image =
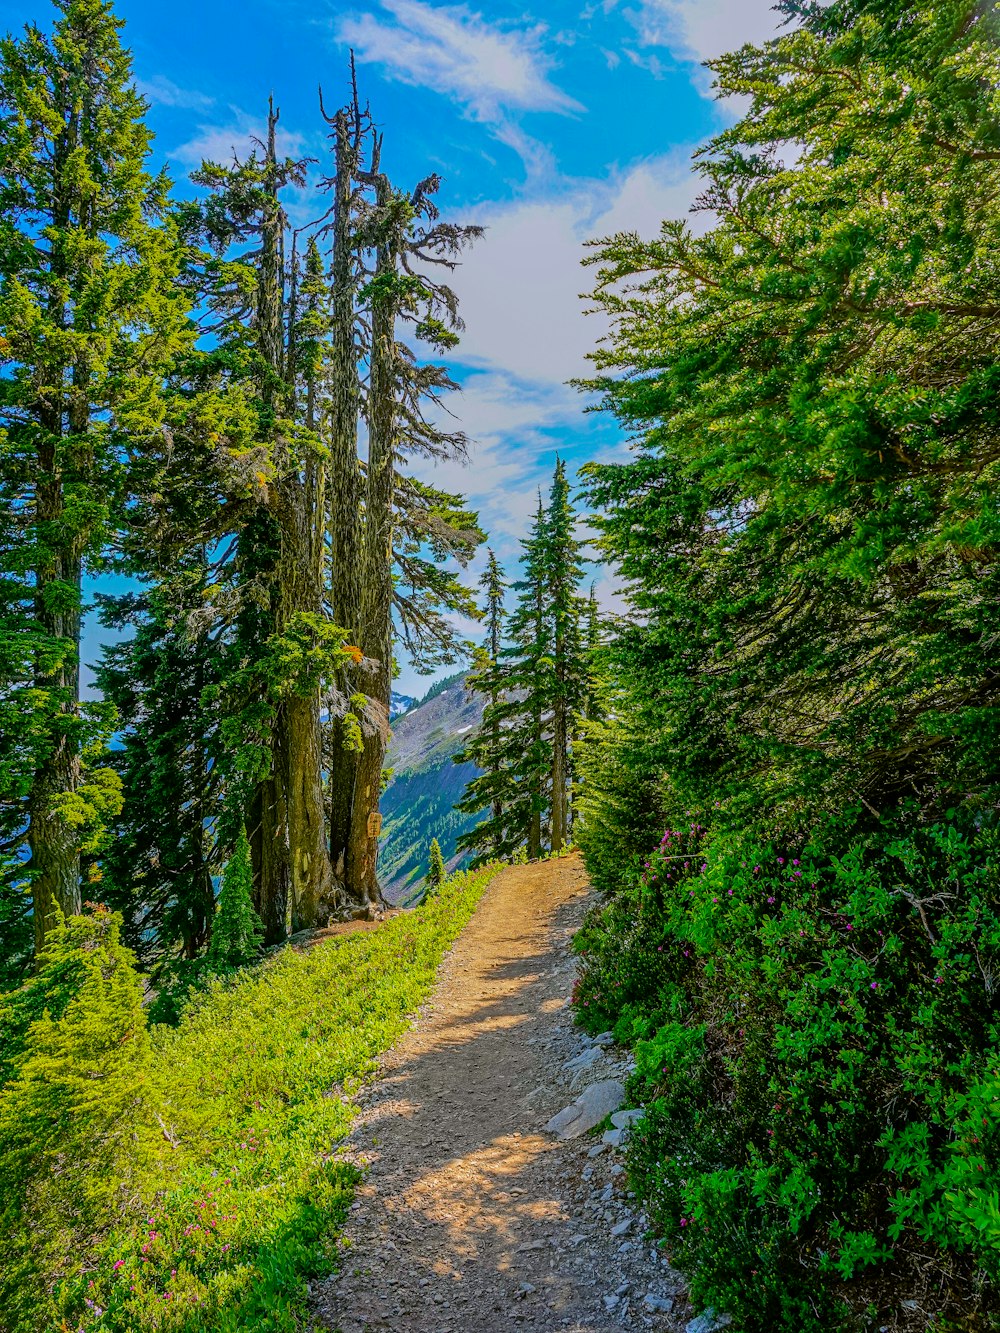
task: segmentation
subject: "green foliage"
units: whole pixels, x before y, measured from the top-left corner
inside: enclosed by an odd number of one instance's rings
[[[0,1092],[0,1177],[3,1202],[0,1219],[5,1258],[0,1284],[0,1306],[11,1328],[38,1327],[33,1318],[46,1306],[51,1280],[78,1274],[92,1260],[94,1243],[126,1210],[149,1166],[152,1142],[147,1109],[151,1068],[149,1039],[142,1004],[142,987],[130,953],[119,944],[120,918],[100,908],[90,916],[73,918],[53,929],[40,960],[40,971],[22,991],[9,997],[3,1015],[6,1081]]]
[[[914,827],[910,810],[878,838],[852,838],[852,820],[830,821],[800,845],[766,845],[720,833],[707,839],[699,824],[665,834],[636,885],[591,919],[578,941],[584,965],[575,1001],[582,1021],[594,1031],[611,1024],[620,1040],[635,1043],[637,1069],[631,1090],[649,1109],[630,1149],[629,1168],[696,1299],[728,1311],[748,1333],[777,1329],[858,1329],[886,1321],[904,1298],[983,1329],[1000,1293],[1000,1269],[991,1201],[999,1187],[998,1028],[992,996],[1000,957],[1000,851],[995,824],[969,819]]]
[[[252,903],[253,873],[250,848],[245,829],[241,828],[235,847],[223,871],[217,911],[213,920],[208,958],[212,971],[223,971],[246,966],[258,956],[263,935],[263,927]]]
[[[7,846],[30,843],[35,922],[39,929],[66,904],[78,905],[79,856],[100,850],[101,830],[121,805],[116,779],[92,745],[91,724],[79,707],[79,639],[84,571],[99,564],[139,485],[140,459],[164,421],[160,391],[165,372],[193,337],[184,293],[174,285],[179,269],[175,233],[167,211],[167,180],[147,171],[150,137],[117,17],[103,0],[60,0],[50,33],[33,25],[0,41],[0,344],[4,353],[0,402],[0,715],[0,821]]]
[[[419,912],[402,914],[374,932],[344,936],[299,952],[288,947],[252,971],[215,981],[194,998],[176,1028],[156,1027],[148,1037],[138,1009],[138,983],[116,941],[117,923],[105,914],[69,924],[67,938],[81,940],[83,985],[64,975],[65,952],[42,975],[63,1020],[50,1016],[31,1029],[27,1053],[17,1057],[21,1073],[2,1094],[5,1250],[18,1260],[1,1278],[0,1324],[11,1333],[41,1333],[62,1328],[183,1333],[235,1333],[252,1327],[299,1333],[308,1315],[307,1280],[336,1268],[335,1238],[352,1195],[356,1171],[330,1150],[350,1129],[351,1108],[330,1089],[349,1089],[374,1068],[377,1056],[399,1037],[432,985],[439,962],[469,917],[496,868],[450,878]],[[10,1236],[23,1226],[11,1185],[32,1180],[34,1209],[44,1207],[52,1292],[30,1264],[34,1248],[10,1251]],[[51,1172],[55,1117],[73,1098],[77,1117],[60,1122],[75,1153],[66,1170]],[[69,1206],[83,1198],[100,1226],[91,1232]],[[36,1010],[44,997],[36,983],[27,1002]],[[100,948],[86,942],[101,921]],[[102,1075],[80,1085],[80,1068]],[[127,1135],[116,1117],[127,1110]]]
[[[438,892],[446,876],[446,870],[439,843],[436,837],[430,841],[428,870],[425,883],[426,885],[425,896],[432,896]]]
[[[603,546],[630,586],[630,607],[600,655],[599,707],[577,756],[583,775],[581,843],[596,882],[613,896],[580,937],[585,963],[576,1001],[582,1019],[636,1045],[635,1095],[650,1107],[630,1152],[631,1173],[696,1300],[728,1312],[744,1332],[996,1327],[998,1311],[995,973],[1000,936],[997,838],[998,681],[987,646],[998,589],[996,485],[1000,348],[992,322],[998,207],[992,180],[997,144],[998,11],[967,0],[940,6],[841,0],[825,5],[789,1],[784,35],[713,62],[720,93],[745,97],[746,114],[699,154],[707,228],[669,221],[651,242],[627,233],[599,242],[599,294],[615,330],[595,358],[606,403],[637,441],[631,461],[587,469]],[[675,825],[653,855],[658,819]]]
[[[615,335],[596,355],[607,404],[639,438],[635,461],[588,470],[607,549],[634,588],[635,621],[616,645],[614,671],[629,691],[629,726],[644,735],[649,765],[669,774],[683,805],[722,806],[743,822],[795,819],[862,800],[879,814],[912,793],[938,791],[946,809],[956,791],[987,800],[997,751],[997,682],[983,648],[997,591],[997,338],[983,326],[996,259],[997,199],[990,184],[999,122],[993,97],[999,19],[970,1],[940,8],[899,4],[795,6],[801,25],[765,48],[747,47],[715,64],[721,90],[750,98],[748,114],[701,152],[705,206],[715,223],[700,235],[672,221],[649,243],[624,234],[600,243],[600,298],[615,324]]]
[[[102,617],[107,625],[132,628],[134,636],[105,650],[97,679],[105,699],[116,707],[122,732],[120,747],[111,756],[122,782],[123,808],[113,825],[113,835],[101,859],[101,898],[125,916],[125,939],[146,968],[178,954],[192,960],[206,944],[214,903],[212,876],[216,855],[216,814],[221,798],[218,758],[220,746],[218,710],[205,697],[225,665],[217,642],[188,630],[188,619],[204,602],[207,579],[203,560],[194,560],[190,569],[180,569],[142,594],[103,600]]]

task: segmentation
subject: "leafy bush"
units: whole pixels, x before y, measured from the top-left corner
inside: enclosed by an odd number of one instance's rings
[[[729,1311],[742,1333],[807,1333],[884,1328],[988,1329],[1000,1326],[1000,1025],[996,1000],[1000,969],[1000,850],[992,821],[955,813],[950,821],[922,826],[909,809],[899,814],[899,832],[852,843],[835,821],[794,848],[763,847],[720,833],[710,837],[697,825],[666,834],[638,883],[591,919],[578,939],[584,964],[576,1001],[581,1021],[592,1028],[614,1023],[618,1037],[635,1042],[637,1068],[632,1091],[649,1109],[630,1146],[629,1169],[696,1300]]]
[[[348,1089],[373,1068],[376,1057],[398,1037],[431,987],[439,961],[470,915],[496,868],[451,877],[423,909],[396,917],[374,932],[340,937],[301,952],[289,948],[237,978],[216,979],[190,1002],[177,1027],[136,1028],[134,1041],[150,1045],[142,1086],[125,1089],[122,1046],[112,1044],[117,1028],[107,1024],[108,1050],[96,1058],[95,1071],[130,1100],[136,1145],[120,1156],[97,1153],[90,1138],[121,1100],[79,1102],[68,1141],[82,1144],[72,1164],[80,1182],[120,1201],[126,1182],[128,1208],[90,1214],[85,1245],[68,1213],[77,1185],[59,1170],[46,1177],[46,1218],[54,1218],[45,1241],[46,1271],[29,1272],[33,1220],[17,1172],[27,1140],[11,1119],[18,1108],[55,1096],[36,1081],[33,1050],[42,1042],[67,1050],[77,1025],[89,1033],[118,986],[112,969],[102,990],[92,967],[58,1018],[47,1017],[26,1026],[27,1040],[10,1059],[19,1072],[0,1097],[4,1258],[18,1245],[25,1260],[19,1272],[5,1271],[0,1290],[0,1326],[8,1333],[52,1333],[67,1328],[125,1333],[235,1333],[239,1330],[298,1331],[305,1311],[305,1279],[334,1268],[333,1242],[352,1195],[356,1172],[333,1151],[350,1126],[351,1110],[332,1090]],[[66,929],[82,938],[86,926],[75,920]],[[123,993],[137,981],[121,973]],[[117,938],[109,926],[105,952]]]

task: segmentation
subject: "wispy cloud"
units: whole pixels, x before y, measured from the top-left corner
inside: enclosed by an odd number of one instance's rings
[[[468,116],[490,127],[495,137],[520,155],[530,178],[536,178],[552,168],[547,149],[523,130],[516,117],[525,112],[572,114],[585,109],[550,78],[554,63],[544,47],[547,30],[543,24],[521,27],[495,25],[463,5],[433,5],[421,0],[380,0],[382,14],[356,13],[343,16],[334,23],[334,38],[353,49],[359,61],[381,65],[393,78],[408,85],[431,89],[456,101]]]
[[[181,87],[163,75],[155,75],[150,79],[136,79],[136,90],[151,103],[157,105],[197,111],[208,110],[214,103],[214,98],[197,91]]]
[[[583,109],[548,78],[552,63],[542,49],[545,27],[504,28],[490,23],[464,6],[435,6],[420,0],[380,0],[385,19],[369,13],[346,15],[335,24],[336,39],[354,48],[359,59],[385,66],[396,79],[411,85],[430,88],[454,97],[477,118],[490,123],[501,119],[509,109],[568,113]]]
[[[219,162],[231,162],[235,155],[242,159],[248,157],[256,144],[266,141],[267,129],[265,119],[252,115],[235,106],[229,106],[225,121],[213,124],[209,123],[199,124],[192,138],[172,149],[170,157],[190,167],[198,166],[204,160]],[[302,157],[305,152],[305,138],[299,133],[284,129],[279,122],[277,141],[279,156]]]
[[[775,9],[775,0],[643,0],[638,6],[624,11],[636,28],[639,41],[645,46],[663,46],[682,58],[700,61],[711,59],[750,42],[762,42],[775,36],[782,20]]]
[[[588,302],[579,295],[593,285],[593,274],[582,267],[586,240],[628,230],[655,236],[663,219],[684,216],[703,184],[693,172],[688,152],[681,152],[645,161],[606,177],[564,183],[559,193],[539,193],[514,203],[480,210],[475,219],[486,226],[486,237],[466,255],[453,280],[467,326],[457,356],[467,364],[500,371],[523,383],[547,384],[556,389],[565,379],[588,374],[586,354],[605,330],[600,316],[582,318]]]

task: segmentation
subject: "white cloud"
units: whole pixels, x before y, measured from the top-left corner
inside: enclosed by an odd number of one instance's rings
[[[227,122],[220,124],[200,124],[192,138],[173,149],[170,156],[188,166],[198,166],[204,160],[225,163],[231,162],[235,154],[242,159],[247,158],[258,144],[266,142],[267,126],[263,118],[251,115],[237,107],[229,106]],[[305,140],[300,133],[285,130],[279,121],[277,133],[278,156],[302,157],[305,153]]]
[[[486,237],[469,252],[453,279],[467,327],[457,357],[471,365],[499,370],[522,383],[542,383],[553,387],[588,372],[586,356],[605,329],[599,316],[581,317],[589,302],[582,296],[593,284],[593,272],[582,267],[586,241],[625,230],[653,236],[664,218],[684,215],[701,187],[685,153],[644,162],[606,179],[576,182],[557,197],[530,199],[479,213],[475,220],[487,226]]]
[[[635,24],[641,41],[645,44],[668,47],[676,56],[703,62],[738,48],[748,42],[759,43],[774,37],[780,28],[781,16],[774,10],[774,0],[643,0],[638,9],[625,11]]]
[[[427,87],[454,97],[476,118],[490,124],[502,120],[506,111],[545,111],[566,113],[582,109],[547,77],[552,64],[542,49],[543,25],[525,29],[504,29],[491,24],[464,6],[435,6],[420,0],[380,0],[389,18],[380,18],[370,13],[347,15],[336,22],[336,39],[354,48],[359,60],[384,65],[396,79],[411,85]]]
[[[211,107],[215,99],[198,91],[182,88],[163,75],[155,75],[149,79],[137,79],[135,85],[138,92],[152,104],[190,110],[203,111]]]

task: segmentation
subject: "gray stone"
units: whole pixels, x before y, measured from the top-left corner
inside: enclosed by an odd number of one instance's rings
[[[729,1326],[732,1321],[729,1315],[717,1315],[713,1308],[709,1308],[701,1315],[690,1321],[686,1326],[685,1333],[714,1333]]]
[[[597,1157],[607,1151],[607,1145],[601,1143],[592,1147],[588,1152],[588,1157],[592,1159]]]
[[[625,1098],[625,1087],[616,1080],[600,1080],[589,1086],[572,1104],[556,1114],[545,1127],[547,1131],[565,1139],[577,1137],[598,1125],[604,1119],[620,1108]]]
[[[613,1227],[610,1234],[613,1239],[618,1239],[628,1233],[632,1226],[632,1218],[626,1218]]]
[[[620,1299],[617,1294],[610,1294],[603,1297],[603,1302],[605,1307],[609,1312],[615,1309],[618,1305]]]
[[[633,1108],[635,1109],[622,1110],[613,1114],[611,1118],[612,1125],[617,1129],[626,1129],[643,1119],[645,1113],[642,1108]]]
[[[612,1032],[608,1031],[598,1035],[593,1040],[596,1047],[611,1047],[614,1043],[614,1037]]]
[[[604,1131],[602,1138],[602,1142],[606,1145],[612,1148],[620,1148],[626,1137],[626,1131],[619,1129]]]
[[[598,1046],[587,1047],[581,1054],[563,1063],[562,1068],[567,1071],[579,1071],[588,1069],[603,1058],[603,1049]]]
[[[671,1313],[673,1306],[673,1300],[661,1297],[652,1292],[647,1292],[643,1299],[643,1304],[647,1310],[653,1313]]]

